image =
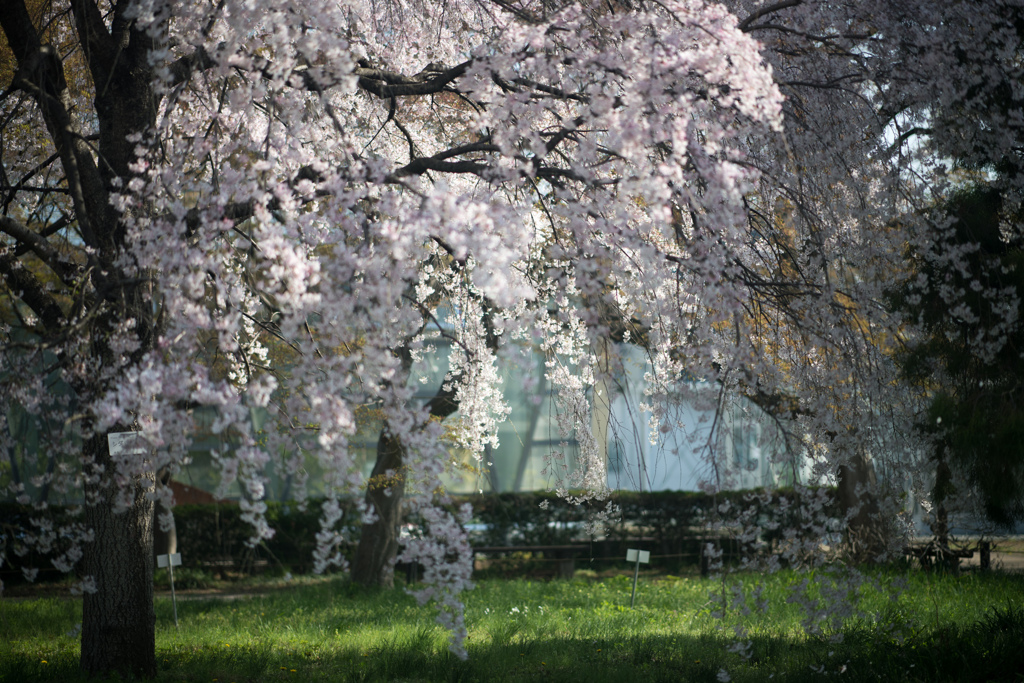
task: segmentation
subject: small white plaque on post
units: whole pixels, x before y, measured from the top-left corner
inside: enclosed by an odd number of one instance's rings
[[[627,549],[627,561],[635,563],[635,568],[631,598],[631,608],[635,607],[635,601],[636,591],[639,573],[639,568],[641,563],[649,563],[650,559],[650,552],[636,549]]]
[[[151,452],[152,448],[144,435],[140,432],[112,432],[107,434],[108,448],[111,457],[140,456],[146,462]],[[155,486],[155,478],[143,476],[138,482],[143,490],[152,491]]]
[[[109,452],[112,456],[125,454],[136,455],[145,455],[149,453],[149,446],[148,442],[142,434],[138,432],[127,432],[113,433],[107,435]]]
[[[176,606],[176,598],[174,586],[174,580],[173,567],[180,566],[182,562],[180,553],[175,553],[171,554],[164,554],[156,556],[158,568],[168,568],[175,624],[176,628],[178,625],[178,618]]]
[[[164,568],[170,566],[180,566],[182,562],[180,553],[157,555],[157,563],[159,568]]]
[[[633,549],[627,549],[627,561],[642,563],[649,563],[650,557],[650,552],[648,551]]]

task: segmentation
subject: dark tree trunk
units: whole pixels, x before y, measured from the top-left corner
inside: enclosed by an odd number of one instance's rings
[[[114,512],[115,486],[102,483],[87,490],[87,495],[98,495],[98,504],[86,506],[86,521],[94,533],[94,540],[85,546],[82,568],[85,575],[93,577],[99,590],[84,595],[80,667],[90,674],[102,676],[116,671],[124,677],[152,678],[156,675],[155,648],[155,616],[153,602],[153,521],[154,503],[146,494],[155,482],[143,479],[135,484],[133,505],[120,515]],[[88,441],[85,447],[107,473],[113,470],[105,435],[97,435]]]
[[[857,454],[848,464],[839,467],[837,492],[841,511],[849,518],[847,526],[847,542],[852,557],[858,562],[872,562],[885,549],[885,535],[884,526],[879,518],[879,511],[874,492],[876,481],[873,465],[865,455]]]
[[[956,492],[953,483],[953,472],[941,454],[937,460],[935,485],[933,489],[933,501],[935,505],[935,521],[930,525],[934,536],[933,544],[935,553],[935,562],[937,567],[946,570],[957,571],[959,566],[959,560],[952,552],[950,546],[950,535],[949,516],[945,501]]]
[[[79,362],[96,370],[68,373],[77,399],[86,407],[118,382],[108,371],[119,367],[119,355],[109,348],[109,335],[119,324],[133,319],[139,344],[129,360],[136,363],[155,345],[154,303],[138,273],[125,274],[120,264],[126,253],[128,229],[111,200],[111,192],[122,192],[132,177],[137,135],[148,131],[155,122],[158,101],[154,95],[149,57],[154,40],[123,13],[125,3],[71,2],[68,10],[77,41],[76,49],[61,51],[46,42],[51,31],[35,25],[33,17],[43,16],[20,0],[1,0],[0,27],[18,67],[6,95],[20,90],[34,101],[61,168],[72,214],[67,217],[78,242],[91,253],[88,267],[71,267],[76,260],[47,256],[46,236],[24,228],[29,237],[16,233],[21,244],[0,254],[0,272],[5,290],[16,292],[38,317],[42,344],[67,351],[68,336],[84,342],[61,357],[69,366]],[[156,676],[152,569],[153,500],[145,494],[153,485],[153,474],[131,484],[132,503],[126,512],[115,514],[117,487],[105,432],[88,437],[83,446],[88,476],[99,480],[86,486],[85,522],[95,535],[83,548],[82,572],[95,581],[96,592],[84,596],[81,665],[88,673],[104,676],[116,671],[126,678]],[[20,252],[39,250],[56,277],[43,281],[15,260]],[[77,88],[92,89],[94,110],[80,110],[69,89],[69,75]],[[73,54],[82,57],[91,77],[85,80],[77,67],[65,69],[64,57]],[[74,315],[68,317],[57,294],[74,301]],[[62,293],[52,291],[56,281],[67,285]],[[121,420],[128,424],[138,416],[124,415]],[[89,138],[95,123],[98,141]]]
[[[394,567],[399,548],[399,536],[402,519],[402,500],[405,490],[405,448],[399,439],[390,434],[386,421],[382,428],[377,447],[377,459],[368,484],[365,502],[375,512],[375,522],[363,525],[359,543],[351,572],[352,580],[366,586],[394,587]],[[454,413],[458,407],[454,397],[454,390],[441,387],[427,405],[431,418],[443,419]],[[406,370],[412,366],[410,359]]]
[[[403,463],[404,449],[400,441],[390,434],[385,423],[378,441],[376,462],[367,489],[365,502],[374,511],[375,519],[371,524],[364,524],[352,570],[352,579],[358,583],[369,586],[394,587],[394,563],[398,553],[400,527],[402,516],[402,503],[405,487],[405,480]]]

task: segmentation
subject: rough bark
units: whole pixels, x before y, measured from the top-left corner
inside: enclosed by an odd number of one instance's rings
[[[837,493],[841,511],[847,518],[847,541],[851,557],[858,562],[872,562],[885,549],[885,533],[884,526],[879,518],[879,509],[874,493],[876,480],[874,468],[870,460],[862,454],[858,454],[847,464],[839,467]]]
[[[368,507],[374,511],[375,519],[371,524],[364,524],[351,573],[353,581],[367,586],[394,587],[394,567],[399,548],[399,537],[402,518],[402,501],[405,490],[405,477],[404,466],[405,448],[399,439],[390,434],[387,423],[382,428],[377,447],[377,458],[367,489],[365,500]],[[432,418],[443,419],[454,413],[458,409],[453,390],[442,387],[428,404],[429,413]]]
[[[81,566],[85,574],[94,577],[99,590],[84,595],[80,666],[93,676],[117,672],[124,677],[152,678],[156,675],[155,646],[155,616],[153,602],[153,501],[145,494],[154,484],[152,479],[136,482],[133,504],[126,512],[114,512],[114,487],[105,479],[87,491],[87,495],[97,495],[99,504],[86,506],[86,520],[94,533],[94,539],[87,547]],[[113,469],[104,435],[96,435],[85,446],[107,473]]]
[[[60,357],[66,368],[76,365],[101,369],[117,366],[109,342],[110,331],[120,322],[133,319],[139,344],[130,359],[136,362],[152,348],[157,333],[150,294],[142,290],[136,275],[127,277],[119,266],[126,247],[126,225],[111,202],[110,193],[127,183],[135,157],[133,135],[147,130],[155,120],[156,105],[148,56],[153,40],[124,15],[128,3],[116,4],[109,15],[93,0],[77,0],[69,6],[78,44],[73,54],[84,55],[90,79],[63,62],[64,55],[46,41],[51,38],[36,25],[23,0],[0,1],[0,26],[18,66],[9,92],[20,91],[35,104],[62,169],[73,215],[69,217],[86,262],[84,269],[63,258],[47,240],[48,234],[8,218],[0,228],[17,246],[0,257],[0,280],[38,314],[40,343],[58,349],[64,345],[72,323],[81,325],[71,333],[85,343]],[[82,573],[95,581],[96,591],[84,597],[81,657],[81,667],[94,676],[117,672],[126,677],[151,677],[156,675],[153,597],[153,502],[145,494],[154,484],[152,475],[134,484],[133,503],[126,512],[115,512],[114,464],[111,460],[104,432],[89,437],[84,445],[84,461],[101,479],[86,488],[85,520],[95,538],[83,548]],[[52,270],[65,295],[76,303],[75,320],[70,320],[52,291],[52,281],[42,281],[16,258],[30,250]],[[119,379],[97,372],[68,375],[79,403],[86,406]],[[76,111],[71,85],[79,91],[90,88],[95,111]]]
[[[403,468],[403,447],[398,438],[391,436],[385,424],[378,441],[376,461],[367,490],[365,501],[374,512],[375,518],[372,523],[363,525],[355,561],[352,568],[352,579],[358,583],[369,586],[394,587],[394,561],[398,554],[402,506],[405,484]]]

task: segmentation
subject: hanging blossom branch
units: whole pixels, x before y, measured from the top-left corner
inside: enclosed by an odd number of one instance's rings
[[[938,159],[962,159],[978,168],[1015,168],[1021,122],[999,108],[999,73],[1020,74],[1019,44],[1003,16],[1015,8],[925,3],[842,5],[782,0],[739,17],[723,5],[691,0],[572,4],[455,0],[442,5],[352,2],[343,8],[304,0],[118,3],[108,19],[95,2],[47,5],[46,14],[85,58],[89,77],[61,63],[62,51],[45,44],[22,1],[0,4],[0,24],[19,66],[10,90],[26,97],[0,125],[31,153],[11,161],[5,195],[0,275],[16,321],[52,353],[71,400],[52,408],[82,447],[63,482],[83,489],[96,517],[145,502],[131,483],[153,465],[175,473],[187,459],[197,406],[212,409],[222,484],[240,483],[256,540],[272,533],[262,515],[271,465],[301,481],[306,458],[316,460],[330,502],[366,487],[355,445],[360,407],[380,406],[424,495],[419,513],[432,531],[409,553],[436,561],[429,590],[464,655],[459,592],[468,586],[463,512],[431,499],[449,458],[441,416],[475,453],[492,444],[505,411],[497,360],[542,353],[564,444],[550,452],[554,488],[578,500],[607,495],[601,429],[594,430],[594,394],[616,366],[617,343],[639,343],[648,355],[652,434],[679,428],[671,418],[683,400],[726,409],[742,394],[790,420],[786,438],[824,479],[868,451],[923,481],[926,445],[908,443],[927,398],[902,382],[892,360],[893,339],[909,347],[922,338],[915,322],[886,305],[887,287],[907,277],[906,245],[931,266],[965,266],[979,246],[935,237],[956,223],[927,217],[928,205],[951,185]],[[430,318],[451,326],[453,372],[429,406],[414,405],[407,364]],[[973,345],[982,361],[996,358],[1018,326],[1019,300],[986,282],[1001,317]],[[40,376],[23,377],[27,348],[5,345],[0,361],[4,397],[30,404]],[[103,437],[118,429],[141,429],[153,450],[151,459],[112,459]],[[968,294],[929,281],[917,295],[936,294],[961,325],[974,320]],[[338,507],[327,506],[317,558],[326,563],[336,556]],[[58,161],[63,178],[52,193],[33,192],[27,181]],[[65,216],[42,229],[21,215],[52,217],[39,194]],[[1008,174],[1000,186],[1013,204],[1024,174]],[[722,444],[708,439],[709,464],[721,464]],[[892,137],[890,124],[916,134]],[[85,555],[88,573],[105,569]]]

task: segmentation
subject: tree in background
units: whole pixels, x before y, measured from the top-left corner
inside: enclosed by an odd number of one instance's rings
[[[908,126],[903,135],[931,140],[933,161],[949,169],[933,187],[933,203],[921,206],[915,218],[927,232],[908,242],[909,274],[894,291],[893,302],[916,328],[899,358],[908,381],[929,390],[929,406],[918,427],[933,440],[931,459],[936,534],[944,546],[949,537],[948,505],[957,498],[977,496],[981,513],[997,526],[1010,527],[1024,519],[1024,416],[1021,411],[1020,373],[1024,339],[1019,315],[1024,288],[1021,184],[1024,179],[1023,133],[1017,120],[1024,109],[1024,96],[1019,92],[1021,47],[1024,43],[1024,8],[1018,3],[999,4],[999,20],[986,25],[984,15],[971,20],[973,40],[952,43],[947,59],[951,64],[951,84],[936,94],[933,110]]]
[[[2,99],[3,193],[0,258],[4,302],[18,321],[5,328],[0,384],[4,402],[38,414],[47,387],[40,366],[60,375],[74,400],[45,407],[63,427],[62,447],[75,464],[43,477],[64,489],[84,491],[79,538],[58,561],[82,561],[86,592],[81,664],[88,671],[154,675],[150,532],[154,501],[172,502],[156,471],[176,472],[186,460],[198,410],[212,411],[224,445],[212,453],[224,487],[239,481],[256,542],[272,533],[262,516],[265,472],[275,466],[302,496],[304,464],[315,458],[327,496],[316,558],[318,570],[342,564],[339,499],[367,487],[351,447],[356,411],[370,407],[384,417],[377,470],[369,483],[363,529],[385,535],[367,576],[374,582],[391,548],[402,494],[426,531],[405,544],[401,557],[425,566],[422,600],[434,599],[461,655],[465,630],[458,593],[469,585],[468,510],[454,510],[440,488],[451,442],[481,456],[504,413],[496,360],[530,365],[533,348],[544,353],[561,433],[579,446],[551,452],[556,491],[577,501],[607,497],[602,450],[592,429],[592,390],[619,362],[606,340],[640,341],[652,363],[649,404],[662,430],[676,429],[672,411],[682,400],[721,405],[733,394],[747,394],[785,423],[794,447],[825,480],[841,465],[873,458],[892,472],[914,471],[924,449],[909,436],[924,406],[925,392],[899,384],[891,347],[914,332],[883,301],[886,288],[903,273],[906,241],[934,240],[915,211],[945,189],[928,119],[940,98],[989,91],[971,69],[989,61],[1016,70],[1016,46],[991,3],[738,3],[732,8],[690,0],[651,3],[447,2],[70,1],[32,5],[16,0],[0,5],[0,23],[17,66]],[[437,399],[422,407],[411,402],[408,373],[435,331],[451,337],[450,371]],[[108,434],[130,431],[145,441],[143,452],[109,449]],[[728,482],[728,466],[708,443],[713,488]],[[55,533],[42,522],[31,540],[43,548]],[[973,52],[962,64],[951,59],[951,44]],[[288,363],[274,362],[274,348],[288,348]],[[256,413],[274,428],[256,429]]]
[[[1002,188],[996,183],[969,185],[951,195],[934,213],[945,254],[956,254],[955,259],[934,259],[934,254],[914,254],[915,275],[901,291],[897,301],[913,315],[928,335],[903,356],[903,366],[910,381],[934,387],[931,403],[921,428],[935,437],[935,479],[932,502],[936,507],[936,532],[944,543],[948,543],[946,500],[954,498],[956,483],[979,494],[984,515],[995,524],[1008,528],[1024,517],[1024,419],[1020,381],[1023,339],[1011,315],[1024,293],[1024,255],[1021,250],[1020,217],[1004,208]],[[960,296],[953,307],[941,296],[946,291]]]

